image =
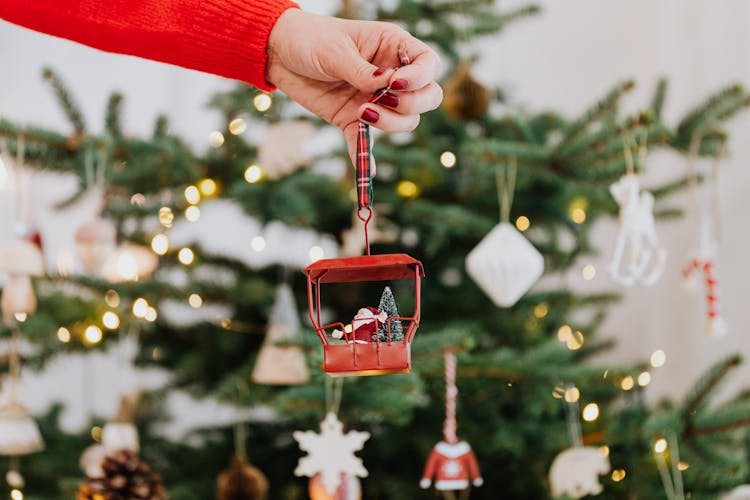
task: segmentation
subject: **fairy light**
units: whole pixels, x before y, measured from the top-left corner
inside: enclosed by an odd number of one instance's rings
[[[263,112],[267,111],[272,105],[272,99],[270,95],[265,93],[262,93],[255,96],[253,100],[253,104],[258,111]]]
[[[180,263],[187,266],[193,263],[194,259],[194,252],[189,248],[185,247],[180,249],[178,253],[178,259]]]
[[[599,452],[602,457],[608,457],[610,454],[610,449],[608,446],[604,445],[603,445],[598,448],[598,450]]]
[[[161,225],[169,229],[173,224],[174,220],[174,216],[173,212],[171,208],[167,206],[162,206],[159,210],[158,215],[158,219]]]
[[[681,460],[678,464],[678,468],[680,471],[684,471],[688,469],[690,467],[689,463],[682,461]]]
[[[266,246],[266,242],[263,236],[255,236],[251,241],[251,248],[256,251],[260,252],[264,250]]]
[[[621,382],[620,385],[623,390],[628,391],[632,390],[635,384],[634,380],[632,376],[628,375],[629,376],[624,377]]]
[[[309,257],[311,262],[315,262],[323,258],[324,256],[324,252],[323,248],[317,245],[315,245],[310,248],[309,253]]]
[[[557,334],[558,340],[561,342],[567,342],[568,340],[571,336],[573,332],[572,333],[572,328],[568,325],[563,325],[558,329]]]
[[[189,203],[194,205],[200,203],[200,191],[195,185],[191,185],[185,188],[184,194],[185,198]]]
[[[24,496],[22,491],[18,489],[12,489],[10,492],[10,498],[13,500],[23,500]]]
[[[579,197],[572,200],[568,208],[569,218],[574,222],[578,224],[584,223],[586,219],[586,211],[588,207],[588,201],[584,198]]]
[[[214,148],[218,148],[222,146],[225,142],[224,135],[219,131],[212,131],[209,135],[208,140],[209,138],[209,144]]]
[[[16,312],[15,314],[14,312],[14,317],[17,322],[21,323],[25,322],[28,316],[27,313],[21,312]]]
[[[153,307],[148,307],[144,316],[144,320],[151,322],[157,321],[156,320],[158,316],[156,309]]]
[[[102,432],[102,428],[98,426],[93,426],[91,429],[91,436],[94,441],[99,442],[101,441]]]
[[[577,387],[573,386],[566,389],[564,396],[565,401],[569,403],[577,403],[580,397],[580,392]]]
[[[110,307],[114,308],[119,306],[120,302],[120,298],[118,293],[114,290],[110,289],[105,294],[104,299],[106,304]]]
[[[137,206],[141,207],[145,204],[146,200],[145,196],[141,193],[136,193],[131,196],[130,201],[131,204]]]
[[[659,454],[664,453],[667,449],[667,443],[666,439],[662,438],[660,438],[655,441],[653,449],[654,449],[654,452]]]
[[[245,169],[244,176],[245,181],[251,184],[256,183],[261,180],[263,176],[263,171],[258,165],[252,164]]]
[[[198,206],[192,205],[185,210],[185,216],[188,221],[192,222],[196,222],[200,217],[201,212]]]
[[[440,156],[440,162],[443,167],[447,168],[451,168],[455,166],[457,160],[456,156],[453,152],[449,151],[443,151]]]
[[[520,231],[523,232],[530,228],[530,221],[528,217],[523,215],[521,215],[516,219],[515,224],[516,228]]]
[[[407,180],[402,180],[397,184],[396,189],[398,195],[404,198],[415,198],[419,195],[420,191],[418,186],[414,182]]]
[[[534,308],[533,313],[536,318],[540,319],[546,317],[549,311],[549,305],[545,302],[544,302],[537,304]]]
[[[247,128],[247,125],[244,119],[240,118],[236,118],[231,120],[228,126],[229,132],[233,135],[239,135],[245,132]]]
[[[215,195],[217,192],[218,187],[216,182],[210,178],[206,178],[201,180],[198,184],[199,189],[202,194],[208,197]]]
[[[120,324],[120,320],[118,315],[114,312],[108,311],[103,314],[102,318],[102,322],[105,327],[110,330],[114,330],[118,328]]]
[[[158,255],[165,255],[169,248],[169,242],[168,238],[165,234],[161,233],[154,236],[151,241],[151,247],[154,252]]]
[[[195,293],[192,293],[188,298],[188,302],[191,307],[195,308],[199,308],[203,305],[203,300],[201,296]]]
[[[645,371],[641,373],[640,373],[637,380],[639,386],[644,387],[648,385],[651,381],[651,375],[649,372]]]
[[[650,361],[651,366],[655,368],[661,367],[665,364],[666,360],[666,355],[664,351],[659,349],[655,351],[651,354]]]
[[[64,327],[60,327],[57,331],[57,337],[60,342],[66,343],[70,342],[71,338],[71,334],[69,330],[68,329]]]
[[[594,403],[588,403],[584,408],[582,412],[582,417],[584,421],[588,422],[592,422],[597,420],[600,412],[598,404]]]
[[[581,272],[583,279],[588,281],[593,280],[596,275],[596,270],[593,264],[587,264],[582,268],[582,272]]]
[[[626,478],[626,471],[623,469],[614,469],[611,474],[611,478],[613,482],[619,482]]]
[[[132,311],[133,315],[137,318],[144,318],[149,306],[147,301],[143,298],[137,298],[133,303],[132,307]]]
[[[585,340],[583,333],[579,331],[575,331],[567,338],[566,343],[568,349],[572,350],[576,350],[580,349],[583,345]]]
[[[102,331],[100,328],[94,325],[90,325],[85,329],[84,334],[84,339],[87,343],[92,345],[100,342],[103,336]]]

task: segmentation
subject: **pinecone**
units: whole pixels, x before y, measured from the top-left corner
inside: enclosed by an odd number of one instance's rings
[[[120,450],[105,457],[102,464],[103,477],[87,478],[86,482],[80,485],[77,496],[77,500],[168,500],[168,495],[163,486],[159,475],[151,472],[149,466],[140,460],[136,454],[128,450]]]

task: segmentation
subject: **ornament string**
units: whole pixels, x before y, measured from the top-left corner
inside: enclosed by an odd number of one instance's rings
[[[328,413],[338,414],[341,403],[344,378],[340,378],[326,377],[325,382],[325,389],[326,411]]]
[[[509,223],[510,219],[510,213],[513,201],[515,190],[517,171],[517,161],[515,156],[511,156],[507,163],[498,165],[496,169],[496,184],[498,200],[498,204],[500,213],[500,222],[505,223]]]
[[[358,204],[357,213],[358,218],[364,223],[366,254],[370,255],[368,224],[372,217],[373,186],[372,181],[373,161],[371,149],[372,149],[370,130],[370,126],[359,120],[356,150],[356,169],[355,178]],[[411,59],[403,43],[398,47],[398,55],[401,66],[411,64]],[[368,102],[377,104],[383,96],[391,90],[391,85],[376,92]]]
[[[574,386],[568,385],[570,386],[566,386],[565,393],[563,397],[565,404],[567,415],[567,423],[573,447],[582,447],[583,443],[582,434],[579,416],[579,406],[577,401],[568,401],[566,396],[569,390],[574,389]]]
[[[672,434],[668,439],[669,444],[667,448],[661,452],[654,450],[655,461],[658,469],[665,493],[668,500],[685,500],[684,487],[681,471],[679,467],[680,459],[678,443],[676,437]],[[667,465],[665,455],[668,449],[670,453],[671,472]]]
[[[247,454],[246,443],[247,437],[245,423],[238,421],[234,425],[233,433],[234,441],[235,455],[243,459],[247,460]]]
[[[456,357],[453,351],[446,349],[444,352],[446,395],[446,415],[443,430],[444,440],[449,443],[457,443],[457,438],[456,407],[456,402],[458,391],[455,381],[456,377]]]

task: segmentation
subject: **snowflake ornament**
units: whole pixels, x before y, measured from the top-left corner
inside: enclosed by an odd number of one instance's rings
[[[341,473],[345,473],[360,477],[367,477],[368,473],[364,467],[361,459],[355,456],[354,452],[361,450],[366,440],[370,438],[370,433],[354,431],[344,434],[343,425],[333,412],[329,412],[320,424],[321,434],[310,431],[294,431],[293,436],[302,450],[308,452],[307,456],[301,458],[294,472],[296,476],[305,476],[312,477],[320,473],[323,485],[330,495],[334,495],[341,481]]]

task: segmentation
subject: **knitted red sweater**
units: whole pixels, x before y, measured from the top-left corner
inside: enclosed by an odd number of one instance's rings
[[[0,0],[0,18],[48,34],[69,39],[103,50],[142,57],[194,69],[248,82],[266,90],[272,89],[264,77],[267,60],[266,45],[271,31],[277,19],[286,9],[298,6],[290,0]]]

